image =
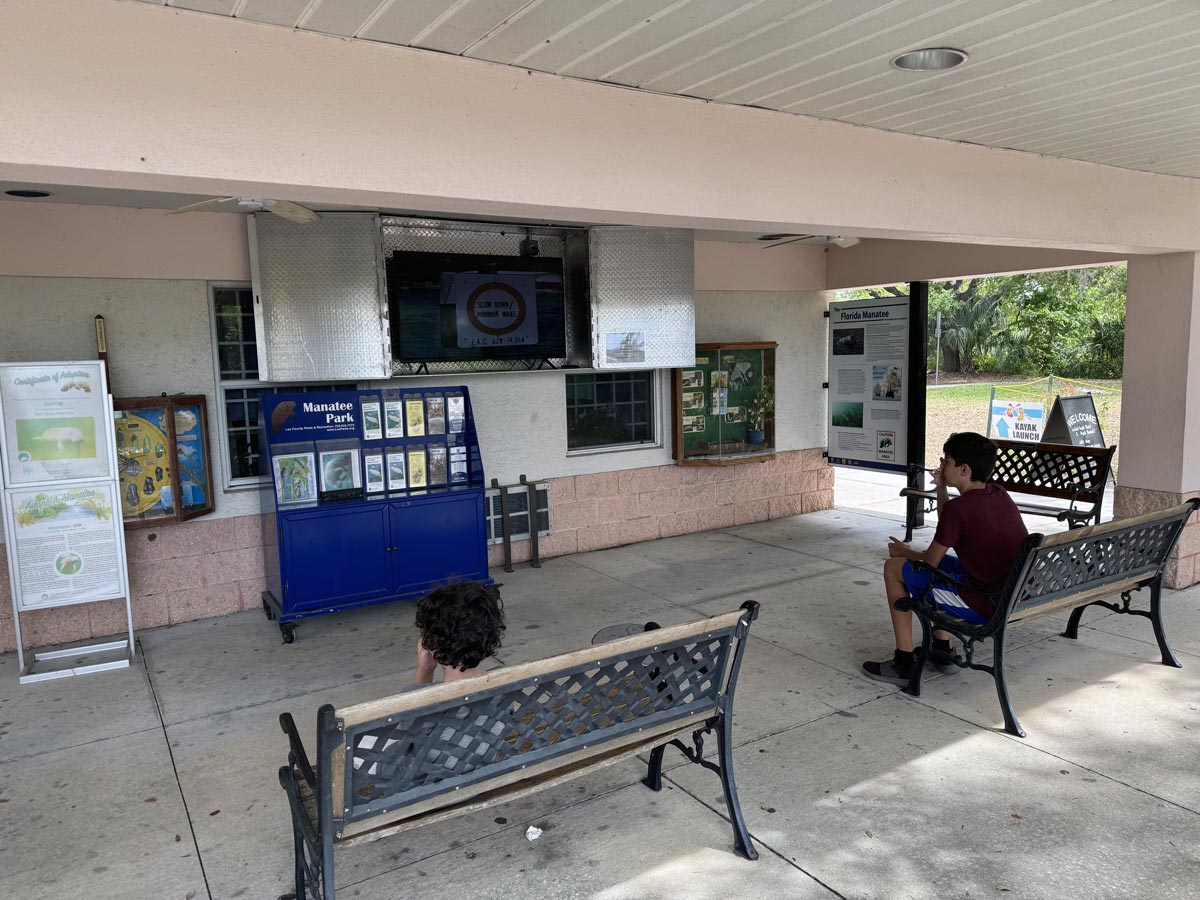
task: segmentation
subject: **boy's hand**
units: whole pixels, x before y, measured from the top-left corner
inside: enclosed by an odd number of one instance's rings
[[[431,684],[437,667],[437,662],[431,652],[424,647],[423,643],[419,642],[418,647],[418,658],[417,669],[414,681],[418,684]]]
[[[942,467],[940,466],[930,470],[931,480],[934,486],[939,488],[945,486]]]
[[[905,543],[896,537],[889,537],[888,554],[890,558],[909,558],[909,549]]]

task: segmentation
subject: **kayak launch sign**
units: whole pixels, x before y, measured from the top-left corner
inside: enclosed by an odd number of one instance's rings
[[[1029,402],[998,400],[993,400],[991,406],[991,433],[999,439],[1037,442],[1041,439],[1044,414],[1044,404],[1040,402]]]

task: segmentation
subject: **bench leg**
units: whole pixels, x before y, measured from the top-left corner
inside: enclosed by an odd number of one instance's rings
[[[662,787],[661,777],[662,763],[666,745],[661,745],[654,748],[651,752],[648,767],[648,773],[643,783],[653,791],[660,791]]]
[[[740,807],[732,767],[732,740],[731,717],[726,714],[718,731],[718,742],[720,773],[725,800],[733,828],[735,840],[735,850],[749,860],[759,859],[759,854],[753,844]]]
[[[335,900],[335,880],[332,836],[323,834],[322,847],[322,863],[321,874],[323,883],[321,900]]]
[[[1173,667],[1182,668],[1181,664],[1175,656],[1167,641],[1161,617],[1161,578],[1150,585],[1151,594],[1150,617],[1153,627],[1155,636],[1162,656],[1162,664]]]
[[[999,701],[1005,722],[1005,731],[1019,737],[1025,737],[1026,733],[1020,725],[1015,715],[1008,693],[1003,665],[1003,631],[993,639],[994,648],[993,673]]]
[[[295,900],[307,900],[307,896],[305,880],[305,873],[304,840],[299,831],[294,828],[294,839],[295,869],[294,873],[295,883]]]
[[[1068,624],[1062,636],[1071,639],[1077,639],[1078,635],[1078,629],[1082,615],[1087,606],[1079,606],[1074,609],[1069,618]]]

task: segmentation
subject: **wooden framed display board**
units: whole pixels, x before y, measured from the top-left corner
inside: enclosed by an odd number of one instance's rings
[[[674,458],[679,465],[724,465],[767,460],[775,454],[774,404],[775,400],[775,342],[705,343],[696,345],[694,367],[673,370],[673,403]]]
[[[169,521],[183,522],[211,512],[214,508],[211,475],[205,398],[202,394],[114,399],[114,422],[121,505],[125,528],[143,527]]]
[[[21,683],[26,683],[127,666],[134,652],[132,622],[112,418],[112,397],[107,393],[105,365],[99,361],[0,364],[0,467],[7,552]],[[127,639],[36,654],[26,666],[20,614],[31,611],[112,599],[125,600]],[[124,658],[35,673],[36,663],[124,650]]]
[[[492,583],[488,576],[483,467],[469,394],[465,386],[263,395],[260,401],[261,458],[271,473],[272,490],[264,495],[264,538],[267,577],[262,606],[269,619],[277,619],[286,644],[294,640],[295,621],[309,616],[423,596],[435,587],[462,579]]]

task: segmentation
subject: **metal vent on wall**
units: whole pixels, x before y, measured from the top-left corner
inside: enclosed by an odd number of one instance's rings
[[[589,229],[589,259],[592,317],[592,365],[598,369],[623,369],[692,366],[695,360],[694,241],[692,230],[605,226]]]
[[[323,213],[315,223],[298,224],[267,212],[251,216],[249,230],[260,377],[274,382],[347,380],[387,378],[391,372],[391,350],[386,297],[382,286],[379,217],[373,213]]]

